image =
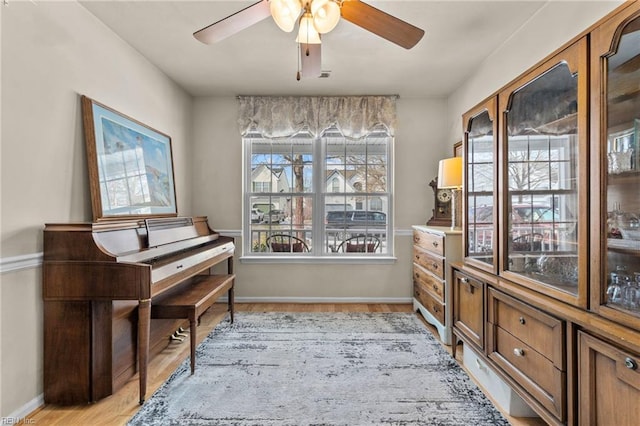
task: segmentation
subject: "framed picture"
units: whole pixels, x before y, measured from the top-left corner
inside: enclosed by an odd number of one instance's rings
[[[177,216],[176,199],[170,137],[87,97],[82,95],[81,101],[88,165],[89,179],[93,217],[94,221],[132,217],[150,217]]]
[[[460,142],[456,142],[453,147],[453,151],[454,157],[458,157],[462,156],[462,141],[458,141]]]

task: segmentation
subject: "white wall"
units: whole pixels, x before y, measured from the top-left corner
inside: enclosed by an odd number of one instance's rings
[[[448,134],[449,140],[460,140],[462,131],[462,114],[476,105],[569,41],[580,34],[623,2],[618,0],[596,1],[549,1],[521,28],[499,48],[486,58],[482,64],[471,72],[468,79],[448,98],[449,123]]]
[[[1,239],[2,272],[0,287],[1,362],[0,373],[0,416],[7,416],[36,403],[42,392],[42,315],[41,272],[38,255],[42,250],[42,228],[47,222],[91,221],[91,214],[79,96],[84,94],[171,136],[174,153],[178,202],[182,214],[191,214],[190,140],[192,99],[156,68],[75,2],[10,2],[8,6],[1,6],[2,56],[2,168]],[[27,269],[7,272],[21,256],[26,256]]]
[[[395,211],[394,224],[399,233],[395,241],[397,261],[392,264],[359,266],[340,264],[249,264],[236,261],[236,294],[239,300],[295,300],[316,301],[341,299],[390,301],[395,300],[409,300],[412,294],[410,225],[424,224],[431,215],[434,194],[428,184],[435,176],[439,159],[452,155],[452,145],[445,141],[446,130],[443,124],[446,117],[444,100],[414,99],[398,99],[398,123],[395,141]],[[193,168],[194,188],[198,188],[193,201],[194,211],[208,216],[210,225],[216,229],[240,236],[242,211],[242,145],[237,123],[238,104],[235,98],[197,98],[194,104],[194,147]],[[237,253],[241,251],[242,241],[237,237]]]

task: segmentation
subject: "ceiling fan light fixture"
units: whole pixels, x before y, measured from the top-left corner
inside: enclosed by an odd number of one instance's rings
[[[270,0],[269,5],[270,13],[278,27],[285,32],[292,32],[295,26],[298,17],[302,9],[302,6],[299,0]]]
[[[313,17],[310,12],[305,12],[300,20],[299,27],[299,32],[296,41],[297,43],[312,44],[321,44],[320,35],[316,29],[313,23]]]
[[[327,33],[334,29],[340,20],[340,6],[333,0],[313,0],[311,4],[311,12],[313,16],[313,22],[316,30],[321,34]]]

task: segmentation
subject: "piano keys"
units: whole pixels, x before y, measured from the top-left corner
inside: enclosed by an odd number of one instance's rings
[[[115,392],[138,372],[140,383],[140,402],[145,398],[148,359],[169,345],[169,337],[185,320],[150,320],[150,310],[154,298],[168,291],[180,291],[199,275],[208,273],[217,265],[226,263],[227,274],[233,274],[233,257],[235,248],[233,238],[221,236],[210,228],[206,217],[125,219],[91,223],[47,224],[44,231],[43,293],[44,311],[44,402],[64,405],[94,402]]]

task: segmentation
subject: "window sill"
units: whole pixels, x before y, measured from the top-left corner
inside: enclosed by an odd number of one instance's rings
[[[398,258],[391,256],[241,256],[239,259],[241,263],[252,264],[272,264],[276,263],[303,264],[387,264],[392,264],[396,262]]]

